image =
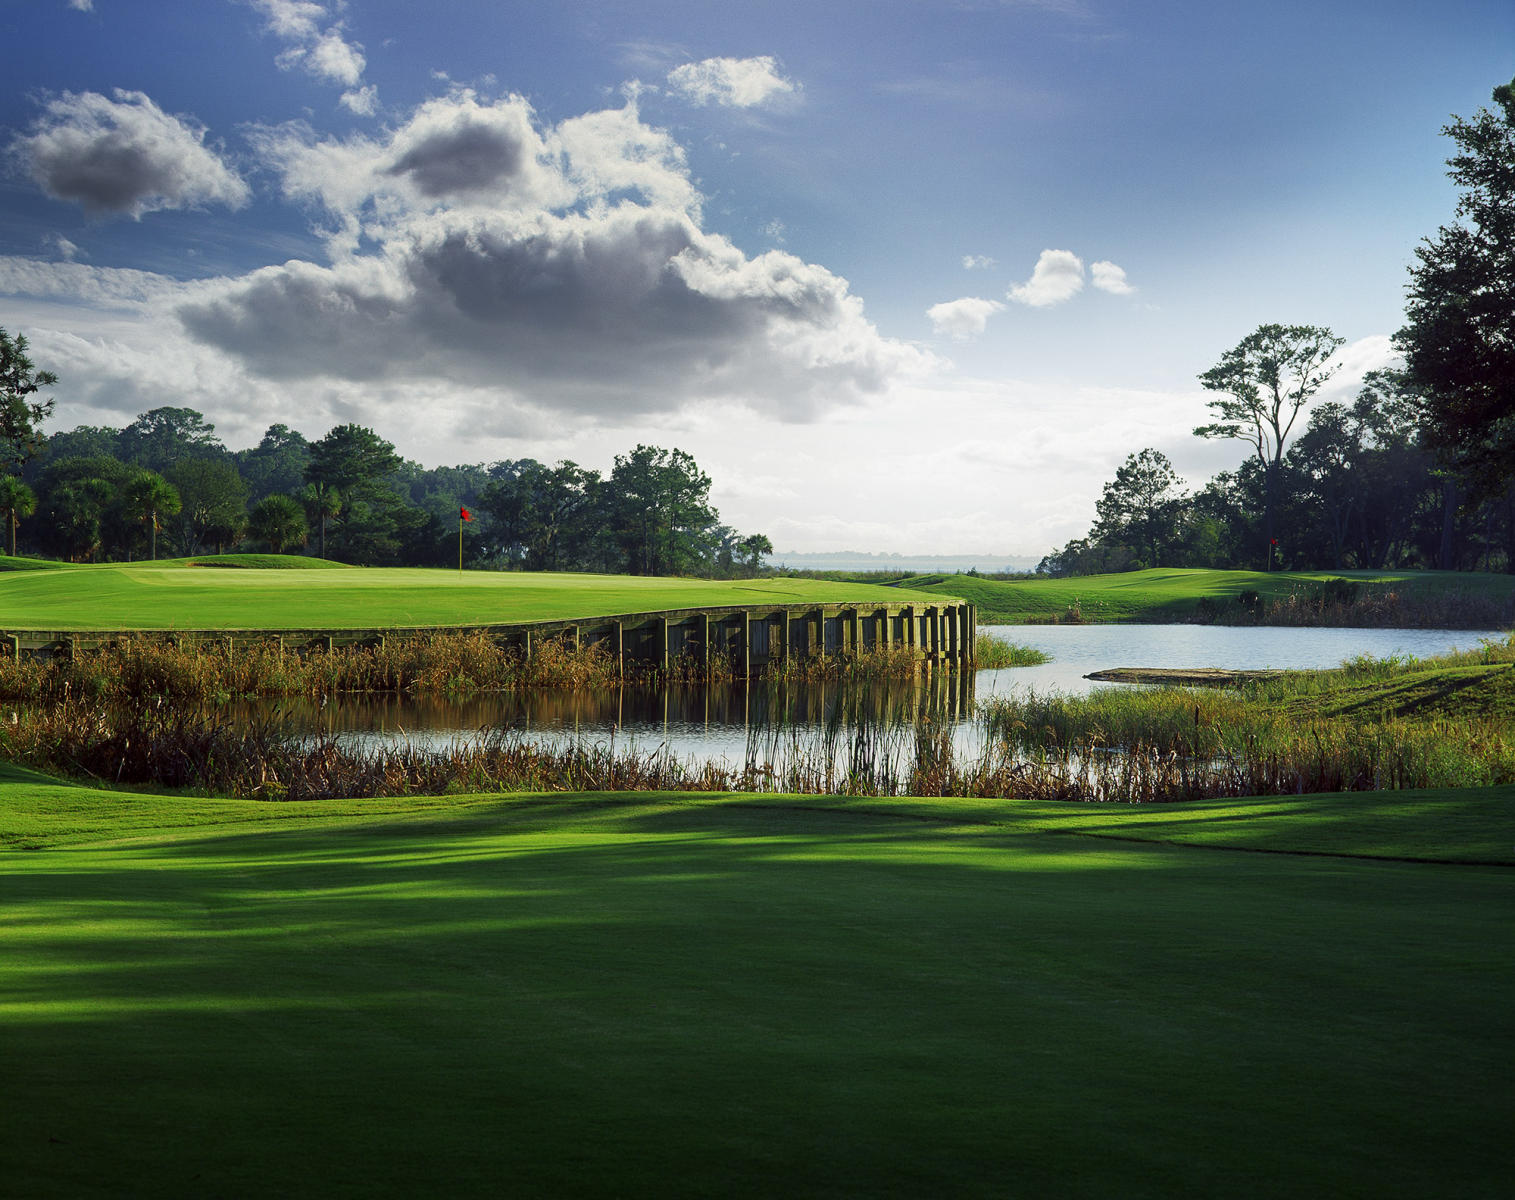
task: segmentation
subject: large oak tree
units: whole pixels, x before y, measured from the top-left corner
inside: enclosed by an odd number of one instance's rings
[[[1286,442],[1302,408],[1336,370],[1329,363],[1343,341],[1325,327],[1264,324],[1223,355],[1220,362],[1198,377],[1205,388],[1221,394],[1207,404],[1219,420],[1194,429],[1195,436],[1206,438],[1235,438],[1249,443],[1264,473],[1264,537],[1268,563],[1272,562],[1271,548],[1276,542],[1274,524],[1277,484]]]

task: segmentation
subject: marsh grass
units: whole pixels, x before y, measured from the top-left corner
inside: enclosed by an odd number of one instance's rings
[[[1249,683],[1239,689],[1106,689],[1082,696],[1031,693],[988,701],[978,715],[986,741],[1003,758],[1032,763],[1036,795],[1049,796],[1063,788],[1068,798],[1145,801],[1320,791],[1481,786],[1515,781],[1515,731],[1508,717],[1515,706],[1515,637],[1432,660],[1357,658],[1336,672],[1287,672]]]
[[[975,646],[975,666],[979,669],[999,669],[1041,665],[1050,661],[1050,656],[1044,652],[1032,647],[1007,641],[997,635],[985,632],[978,635]]]
[[[617,680],[614,660],[601,646],[575,648],[548,639],[538,643],[529,657],[478,632],[393,638],[370,644],[300,652],[273,640],[236,644],[223,640],[177,643],[150,637],[125,637],[73,657],[0,659],[0,699],[37,701],[84,695],[105,700],[158,696],[186,702],[222,700],[236,696],[312,696],[351,692],[466,693],[483,689],[540,686],[580,687],[605,686]]]
[[[781,720],[752,726],[741,763],[681,757],[665,745],[542,738],[516,730],[486,730],[440,747],[401,741],[357,746],[332,735],[292,736],[267,719],[234,726],[211,709],[197,712],[164,700],[113,706],[76,698],[0,722],[0,759],[112,784],[182,788],[239,798],[301,800],[508,791],[725,791],[823,795],[977,797],[1146,803],[1335,791],[1480,786],[1515,782],[1515,747],[1508,722],[1455,720],[1295,720],[1233,693],[1173,691],[1107,691],[1091,697],[1035,696],[991,703],[979,716],[977,746],[963,744],[942,714],[920,709],[885,720],[873,705],[837,706],[822,729]]]
[[[489,729],[439,748],[407,742],[357,746],[332,736],[291,735],[270,718],[233,724],[216,707],[188,704],[169,690],[192,693],[199,678],[178,679],[151,652],[118,660],[127,689],[154,683],[159,692],[129,691],[131,702],[112,703],[81,687],[50,703],[16,707],[0,723],[0,759],[114,784],[183,788],[236,797],[298,800],[485,791],[708,790],[875,796],[1005,797],[1138,803],[1334,791],[1483,786],[1515,782],[1515,638],[1430,661],[1358,658],[1337,671],[1287,673],[1235,689],[1106,689],[1084,696],[1029,693],[985,702],[964,731],[915,690],[905,704],[879,680],[853,675],[821,728],[788,717],[782,703],[757,706],[776,715],[752,724],[741,763],[679,757],[664,745],[548,739],[517,731]],[[445,688],[469,682],[478,660],[463,649],[424,662],[379,657],[360,678]],[[587,652],[545,648],[536,679],[581,668]],[[170,656],[168,666],[187,670],[184,659]]]
[[[235,697],[278,697],[365,693],[465,695],[482,691],[533,688],[605,688],[627,683],[726,683],[742,677],[732,657],[723,654],[678,656],[666,666],[632,660],[620,665],[605,644],[574,645],[552,638],[535,639],[529,656],[481,631],[391,637],[368,644],[299,650],[274,640],[235,643],[221,639],[177,643],[162,638],[127,636],[71,656],[0,658],[0,700],[28,703],[82,696],[110,702],[157,696],[187,702],[223,701]],[[913,651],[903,647],[883,647],[854,654],[801,657],[765,668],[761,678],[798,682],[910,679],[927,669]]]

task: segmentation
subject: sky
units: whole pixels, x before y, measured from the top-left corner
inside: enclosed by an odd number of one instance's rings
[[[511,2],[491,0],[0,0],[0,39],[12,48],[0,94],[0,328],[27,336],[35,363],[59,375],[50,429],[123,424],[163,404],[199,409],[231,448],[253,445],[276,422],[317,438],[344,421],[370,426],[422,465],[568,459],[604,471],[638,443],[686,449],[713,479],[711,498],[728,525],[769,535],[778,551],[1039,556],[1088,529],[1102,487],[1128,455],[1149,445],[1165,452],[1192,487],[1243,459],[1244,444],[1195,439],[1208,397],[1195,378],[1261,323],[1326,325],[1346,341],[1323,398],[1352,396],[1364,371],[1390,364],[1415,244],[1454,217],[1444,124],[1477,111],[1515,72],[1515,6],[1507,0],[1221,3],[1210,0],[902,0]]]

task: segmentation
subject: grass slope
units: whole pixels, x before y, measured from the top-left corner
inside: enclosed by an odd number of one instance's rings
[[[1263,706],[1300,720],[1348,718],[1357,720],[1434,719],[1472,722],[1490,720],[1506,722],[1515,729],[1515,664],[1446,666],[1430,663],[1423,665],[1409,665],[1382,679],[1363,679],[1359,673],[1349,671],[1300,673],[1258,686],[1251,692]]]
[[[1515,589],[1515,576],[1442,572],[1256,572],[1172,568],[1063,579],[996,581],[961,575],[925,575],[903,580],[900,586],[916,590],[950,593],[977,605],[980,623],[1018,623],[1058,619],[1076,603],[1087,620],[1161,622],[1181,620],[1193,613],[1201,600],[1209,598],[1230,608],[1244,591],[1254,591],[1264,598],[1284,597],[1300,589],[1315,589],[1327,580],[1341,578],[1369,584],[1381,583],[1430,592],[1460,592],[1507,601]]]
[[[13,574],[0,587],[0,628],[75,630],[202,628],[303,628],[324,629],[439,626],[588,618],[623,613],[728,605],[872,602],[901,603],[912,599],[895,588],[784,579],[722,581],[573,574],[472,572],[441,570],[357,568],[320,564],[328,569],[256,570],[212,570],[204,559],[70,567]],[[234,556],[236,566],[264,566],[268,563],[243,561],[273,556]],[[943,596],[917,594],[918,603],[939,603]],[[310,567],[316,560],[295,560],[293,566]]]
[[[1283,1195],[1498,1195],[1511,1169],[1514,867],[1455,865],[1455,859],[1515,860],[1515,789],[1248,802],[1160,809],[960,802],[656,796],[490,797],[294,806],[86,791],[10,770],[0,782],[0,830],[16,849],[0,852],[0,1065],[9,1105],[0,1140],[8,1187],[23,1196],[218,1195]]]

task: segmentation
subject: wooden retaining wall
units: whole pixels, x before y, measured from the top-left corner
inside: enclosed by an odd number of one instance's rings
[[[224,643],[233,646],[277,639],[282,647],[296,652],[380,643],[389,638],[431,633],[486,633],[529,654],[541,639],[560,640],[572,646],[603,644],[622,663],[667,668],[691,658],[708,667],[714,656],[725,656],[739,675],[754,675],[780,662],[825,655],[852,656],[862,651],[908,647],[927,665],[951,669],[973,662],[976,639],[976,609],[968,603],[941,604],[736,606],[673,610],[582,619],[419,628],[112,631],[13,630],[0,632],[0,654],[12,657],[72,655],[131,637],[157,638],[182,644]]]

